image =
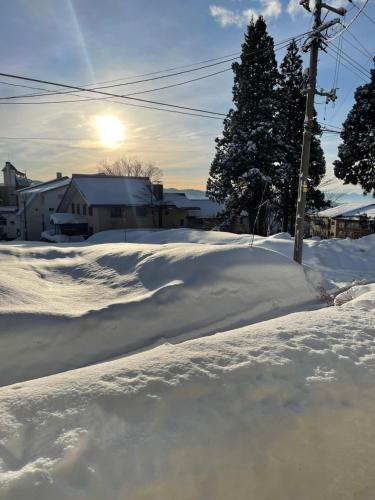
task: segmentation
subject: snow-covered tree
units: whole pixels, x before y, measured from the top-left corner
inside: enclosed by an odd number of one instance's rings
[[[279,112],[277,121],[278,133],[282,140],[279,146],[279,162],[278,173],[275,177],[275,184],[277,188],[277,196],[279,207],[279,216],[282,222],[283,231],[294,233],[294,226],[298,191],[301,151],[306,100],[304,91],[306,84],[303,72],[303,63],[296,42],[292,41],[289,45],[286,54],[280,67]],[[309,171],[307,203],[309,209],[320,209],[325,206],[324,196],[317,188],[325,173],[325,161],[323,151],[320,144],[321,129],[314,118]]]
[[[365,194],[372,193],[375,197],[375,69],[371,69],[371,75],[370,82],[362,86],[358,87],[355,93],[355,102],[344,123],[341,138],[343,142],[338,149],[338,155],[339,159],[334,162],[334,171],[337,178],[344,180],[345,184],[358,184],[362,187]]]
[[[233,96],[234,108],[230,110],[224,121],[224,128],[222,136],[216,139],[216,155],[211,165],[210,174],[207,184],[207,193],[210,198],[220,202],[225,202],[229,217],[233,217],[245,211],[249,214],[249,230],[251,231],[257,219],[257,232],[266,233],[266,223],[267,203],[271,203],[277,139],[275,133],[275,125],[277,109],[277,96],[276,87],[278,75],[273,39],[268,34],[264,18],[260,17],[255,21],[250,21],[242,47],[241,62],[233,64],[234,77]]]

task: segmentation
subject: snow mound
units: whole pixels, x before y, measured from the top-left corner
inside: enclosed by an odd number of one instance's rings
[[[355,307],[363,309],[371,310],[375,310],[375,283],[371,284],[354,286],[347,290],[337,295],[335,299],[335,305],[342,305],[347,304],[351,307]]]
[[[300,310],[317,301],[315,289],[307,282],[302,268],[280,254],[263,249],[229,245],[179,244],[161,245],[127,244],[113,244],[64,246],[35,245],[8,245],[0,247],[1,270],[0,275],[0,386],[82,366],[134,351],[168,339],[180,340],[207,335],[248,324],[263,318],[283,314],[290,308]]]
[[[343,307],[294,314],[237,330],[175,345],[166,345],[129,357],[0,389],[0,497],[5,500],[64,500],[71,497],[89,500],[189,500],[193,499],[216,500],[266,500],[285,499],[373,500],[375,485],[375,450],[372,438],[375,424],[374,355],[375,345],[374,312]]]
[[[92,244],[113,243],[122,243],[126,242],[131,243],[166,244],[175,243],[221,244],[237,244],[249,245],[251,236],[249,235],[240,235],[224,232],[196,230],[183,228],[181,229],[169,229],[165,230],[161,229],[150,230],[134,229],[125,229],[104,231],[95,234],[88,238],[87,242]]]

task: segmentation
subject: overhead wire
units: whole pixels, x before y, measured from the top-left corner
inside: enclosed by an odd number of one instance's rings
[[[118,84],[105,86],[100,86],[93,88],[86,88],[86,86],[76,86],[75,88],[81,92],[99,90],[105,90],[111,88],[136,84],[180,75],[222,64],[235,61],[238,57],[234,58],[228,59],[221,61],[191,69],[160,76]],[[72,94],[75,91],[62,91],[52,92],[47,90],[47,93],[42,93],[26,94],[14,96],[8,96],[0,99],[14,99],[34,97],[40,97],[48,95]],[[306,32],[286,39],[276,43],[274,47],[283,46],[290,41],[294,39],[298,39],[311,32]],[[254,53],[267,51],[270,49],[262,49],[257,51],[253,51]],[[69,88],[72,86],[61,84],[60,87],[65,88]]]

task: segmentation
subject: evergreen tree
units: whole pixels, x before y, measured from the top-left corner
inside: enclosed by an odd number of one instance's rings
[[[280,154],[279,159],[278,174],[275,178],[279,208],[279,217],[282,223],[283,231],[293,234],[298,193],[299,175],[306,99],[304,91],[305,85],[305,79],[303,75],[303,65],[296,42],[292,41],[289,45],[286,54],[280,67],[279,112],[278,118],[279,136],[283,139],[279,148]],[[308,209],[320,209],[326,206],[323,195],[317,188],[325,172],[325,159],[320,143],[321,128],[314,118],[308,181],[307,205]]]
[[[234,217],[245,210],[249,216],[249,228],[251,232],[257,219],[257,233],[266,234],[266,204],[271,202],[277,139],[274,133],[277,109],[276,86],[278,75],[273,39],[268,35],[264,19],[260,16],[256,22],[250,21],[242,47],[241,62],[232,64],[234,75],[233,97],[234,109],[230,110],[225,120],[222,137],[216,139],[216,154],[210,169],[210,176],[207,183],[207,193],[210,198],[226,204],[226,210],[229,217]]]
[[[352,109],[343,125],[343,129],[341,135],[343,142],[338,149],[338,155],[339,159],[334,162],[334,171],[337,178],[344,180],[344,184],[360,184],[363,189],[365,194],[372,193],[375,197],[375,69],[372,69],[370,82],[363,86],[358,87],[355,93],[355,102]]]

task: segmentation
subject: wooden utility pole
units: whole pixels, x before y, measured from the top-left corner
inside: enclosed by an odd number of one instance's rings
[[[300,177],[297,204],[295,228],[294,259],[298,263],[302,264],[303,240],[306,202],[306,198],[308,187],[307,182],[309,169],[311,145],[312,131],[314,116],[314,99],[316,94],[327,96],[327,101],[336,99],[336,89],[332,89],[330,92],[316,91],[317,70],[319,49],[323,40],[322,32],[333,25],[339,22],[339,19],[335,19],[323,25],[321,21],[321,12],[323,7],[336,13],[342,15],[346,13],[345,9],[338,9],[327,5],[320,0],[316,0],[314,12],[314,20],[312,32],[304,47],[305,51],[310,50],[310,58],[307,87],[306,92],[306,106],[304,124],[303,139],[300,168]],[[300,4],[310,12],[309,0],[301,0]]]

